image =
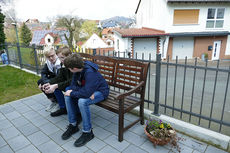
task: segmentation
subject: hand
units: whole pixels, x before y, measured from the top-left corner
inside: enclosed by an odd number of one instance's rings
[[[38,87],[41,91],[42,89],[42,85],[40,83]]]
[[[70,96],[70,95],[72,91],[73,90],[67,90],[64,95],[66,96]]]
[[[94,100],[94,95],[93,93],[90,97],[91,100]]]
[[[48,89],[48,88],[50,85],[50,83],[47,83],[43,85],[44,90]]]
[[[54,89],[57,89],[57,84],[52,85],[46,86],[45,91],[45,93],[52,93],[56,90]]]

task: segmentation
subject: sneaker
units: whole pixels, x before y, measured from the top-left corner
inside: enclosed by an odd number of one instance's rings
[[[78,125],[82,122],[82,118],[81,113],[77,113],[76,117],[76,121]]]
[[[47,111],[51,111],[54,107],[56,104],[57,103],[52,102],[51,103],[45,110]]]
[[[60,109],[56,111],[51,113],[50,115],[53,117],[59,116],[65,114],[67,114],[67,112],[66,108],[60,108]]]
[[[55,103],[54,107],[49,111],[51,112],[55,112],[60,109],[59,104],[57,103]]]
[[[74,126],[71,124],[69,124],[66,131],[62,134],[62,138],[63,140],[67,140],[69,138],[75,133],[79,131],[79,130],[78,126]]]
[[[94,138],[94,133],[93,135],[92,129],[90,133],[85,133],[83,132],[79,139],[76,140],[74,144],[76,147],[80,147],[83,146],[88,142]]]

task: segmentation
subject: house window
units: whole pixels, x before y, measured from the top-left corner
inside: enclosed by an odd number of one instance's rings
[[[209,8],[208,11],[206,24],[206,28],[223,28],[224,21],[224,17],[225,9],[223,8]]]
[[[108,46],[110,46],[112,44],[109,42],[107,42]]]
[[[48,43],[52,42],[51,41],[48,37]]]
[[[174,10],[174,13],[173,24],[198,24],[199,16],[199,9],[193,9],[191,10]]]

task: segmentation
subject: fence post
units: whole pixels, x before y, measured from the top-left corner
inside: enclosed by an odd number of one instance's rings
[[[37,75],[38,73],[39,75],[38,68],[39,70],[38,65],[38,61],[36,47],[34,43],[32,46],[33,47],[34,55],[35,63]]]
[[[154,111],[154,115],[159,115],[159,105],[160,89],[160,81],[161,65],[161,54],[157,54],[156,59],[156,70],[155,85],[155,98]]]
[[[23,68],[22,65],[22,60],[21,55],[20,46],[18,42],[16,43],[17,47],[18,55],[20,68],[22,69]]]
[[[8,49],[8,44],[9,43],[5,42],[5,48],[7,56],[8,62],[9,65],[10,63],[10,61]]]

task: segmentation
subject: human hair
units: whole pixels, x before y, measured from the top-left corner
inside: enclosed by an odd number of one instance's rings
[[[61,53],[62,55],[66,57],[70,55],[71,54],[72,54],[71,50],[66,46],[59,48],[56,53],[57,54]]]
[[[48,50],[46,50],[45,49],[44,54],[46,57],[50,57],[49,56],[51,52],[55,52],[56,51],[52,48]]]
[[[72,54],[66,57],[64,61],[64,64],[66,68],[72,68],[70,69],[76,68],[80,69],[84,67],[84,63],[82,58],[79,54],[75,53],[73,54]]]

